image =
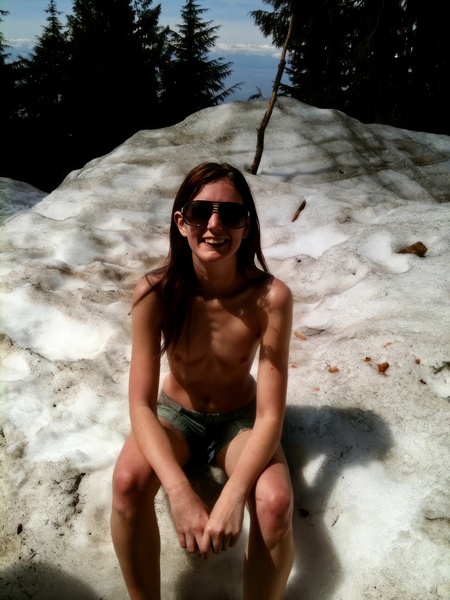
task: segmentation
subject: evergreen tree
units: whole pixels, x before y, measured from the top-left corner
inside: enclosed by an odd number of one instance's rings
[[[0,112],[0,122],[3,132],[5,127],[9,127],[8,123],[11,120],[15,110],[15,94],[14,75],[12,66],[8,61],[10,54],[8,51],[9,47],[5,42],[3,33],[0,29],[0,87],[2,91],[2,109]],[[0,25],[3,21],[3,18],[9,14],[8,11],[0,10]]]
[[[74,0],[73,14],[68,20],[71,57],[69,96],[72,135],[76,141],[76,151],[82,164],[91,158],[109,151],[140,129],[161,126],[159,100],[161,63],[164,59],[167,30],[158,26],[161,6],[152,7],[152,0],[114,0]]]
[[[8,73],[9,84],[4,89],[4,98],[8,98],[9,109],[2,113],[2,118],[8,117],[8,122],[1,124],[3,140],[10,148],[2,166],[8,177],[26,181],[48,191],[58,183],[66,173],[64,162],[64,120],[61,110],[67,61],[64,67],[64,37],[56,8],[56,0],[49,0],[47,23],[30,57],[26,58],[20,56],[15,62],[2,64]]]
[[[255,11],[251,13],[255,21],[265,36],[271,35],[276,46],[281,47],[286,33],[289,16],[294,14],[294,29],[290,46],[289,62],[286,72],[290,81],[290,85],[284,82],[281,86],[281,93],[295,97],[318,107],[333,106],[341,102],[342,91],[348,86],[349,64],[349,49],[346,42],[347,36],[343,35],[347,13],[348,0],[325,0],[319,3],[314,0],[305,0],[300,4],[291,0],[264,0],[265,4],[273,6],[274,11]]]
[[[441,0],[430,0],[425,3],[420,0],[406,0],[405,5],[407,24],[405,39],[406,53],[406,68],[409,74],[409,84],[405,92],[402,105],[402,111],[406,116],[411,128],[418,130],[427,130],[450,135],[450,38],[448,34],[448,26],[444,4]]]
[[[274,10],[272,12],[260,10],[251,11],[250,14],[265,37],[272,36],[273,43],[278,48],[282,47],[286,38],[289,24],[290,16],[294,14],[295,26],[295,32],[297,32],[297,27],[299,22],[297,17],[299,12],[297,3],[293,0],[263,0],[263,3],[272,6]]]
[[[8,60],[11,54],[8,52],[9,46],[6,44],[3,33],[0,29],[0,86],[2,98],[2,106],[0,112],[0,128],[3,148],[14,149],[14,124],[17,107],[14,67]],[[14,153],[10,151],[2,153],[2,161],[0,161],[0,176],[13,177]],[[0,10],[0,25],[8,14],[8,11]]]
[[[376,0],[365,0],[353,7],[347,28],[354,50],[351,57],[353,70],[348,81],[348,87],[343,99],[342,108],[362,121],[386,123],[396,125],[401,123],[403,117],[399,111],[403,91],[407,85],[408,77],[405,60],[405,13],[402,5],[404,0],[392,0],[381,4]]]
[[[59,13],[56,7],[56,0],[50,0],[48,7],[45,12],[48,14],[47,23],[33,50],[31,57],[24,60],[26,67],[26,75],[24,85],[23,97],[28,117],[38,118],[55,123],[57,127],[61,127],[61,109],[67,88],[68,52],[66,37],[58,17]]]
[[[159,127],[161,123],[159,107],[159,99],[162,83],[162,74],[165,63],[170,60],[169,37],[170,28],[158,26],[161,10],[161,5],[151,8],[152,0],[136,0],[134,5],[135,15],[135,28],[134,32],[139,50],[137,58],[139,62],[136,68],[139,88],[137,92],[135,109],[140,116],[139,121],[139,128],[146,128]]]
[[[265,36],[271,35],[275,46],[281,47],[287,26],[287,16],[291,11],[295,16],[295,27],[290,52],[289,66],[286,70],[290,83],[280,86],[283,93],[319,107],[337,108],[365,122],[381,122],[403,127],[450,133],[450,128],[447,108],[450,98],[450,45],[442,2],[433,0],[425,5],[421,0],[391,0],[387,3],[376,0],[304,0],[300,3],[290,0],[264,0],[274,11],[253,11],[252,16]]]
[[[140,128],[161,126],[158,109],[162,63],[166,54],[168,30],[158,26],[160,6],[152,7],[152,0],[128,0],[74,0],[74,14],[68,18],[67,34],[59,21],[56,0],[49,0],[47,24],[29,59],[20,57],[8,71],[12,81],[9,87],[15,94],[13,116],[14,122],[9,129],[14,137],[20,139],[21,156],[12,156],[8,170],[14,177],[28,181],[44,189],[50,189],[57,185],[68,172],[82,165],[90,159],[109,151]],[[3,41],[0,37],[0,76],[5,65]],[[7,127],[1,128],[5,139]]]
[[[284,90],[295,96],[297,90],[301,89],[305,96],[305,101],[319,107],[331,106],[342,108],[344,91],[348,88],[352,67],[352,58],[353,50],[348,44],[348,36],[344,34],[348,15],[348,3],[344,0],[327,0],[322,3],[316,4],[311,0],[307,0],[307,20],[303,15],[296,33],[296,40],[287,72],[293,88]]]
[[[81,164],[93,157],[105,153],[124,140],[136,130],[136,122],[135,99],[139,91],[137,72],[141,65],[138,55],[139,49],[134,32],[134,13],[129,0],[74,0],[73,13],[68,19],[71,62],[68,95],[71,119],[70,126],[72,135],[76,141],[75,151]]]
[[[21,109],[21,121],[18,125],[18,132],[22,137],[22,156],[29,165],[28,180],[35,185],[44,189],[49,189],[61,181],[69,169],[68,146],[67,116],[65,110],[65,96],[67,85],[68,57],[66,37],[59,19],[55,0],[50,0],[47,10],[47,23],[28,60],[21,57],[16,66],[20,74],[19,88]]]
[[[162,108],[164,112],[166,124],[172,124],[180,121],[189,115],[204,108],[214,106],[221,102],[238,88],[239,84],[233,86],[227,89],[223,89],[223,82],[231,74],[230,63],[223,63],[221,57],[217,60],[209,60],[208,55],[216,40],[219,26],[214,26],[209,22],[202,21],[201,15],[209,9],[202,8],[193,0],[187,0],[181,11],[182,23],[178,26],[178,32],[171,32],[171,40],[172,58],[165,68],[163,73]]]

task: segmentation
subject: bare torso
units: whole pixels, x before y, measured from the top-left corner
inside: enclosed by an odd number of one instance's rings
[[[227,298],[206,298],[199,296],[194,297],[189,327],[185,324],[180,339],[174,348],[170,346],[167,353],[170,370],[163,383],[163,387],[168,396],[189,410],[211,413],[219,413],[234,410],[246,404],[255,396],[256,384],[250,372],[259,343],[265,313],[264,308],[266,298],[271,286],[272,277],[266,277],[248,285],[242,291]]]

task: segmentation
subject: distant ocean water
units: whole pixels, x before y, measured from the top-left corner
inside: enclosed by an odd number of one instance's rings
[[[216,59],[220,57],[226,62],[232,63],[231,67],[232,73],[224,82],[224,87],[226,88],[238,83],[242,83],[240,89],[227,98],[226,102],[246,100],[251,96],[258,93],[260,87],[263,98],[268,98],[270,97],[279,62],[279,58],[267,55],[261,55],[246,53],[225,53],[218,54],[212,53],[211,58]]]

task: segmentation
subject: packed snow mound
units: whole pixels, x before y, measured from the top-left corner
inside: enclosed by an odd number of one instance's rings
[[[286,425],[283,439],[294,483],[296,560],[285,598],[292,600],[333,600],[442,599],[450,597],[450,568],[446,559],[450,503],[448,495],[450,366],[450,278],[450,137],[363,124],[337,111],[318,109],[290,99],[279,99],[267,130],[260,171],[255,177],[247,172],[255,151],[256,131],[266,108],[265,102],[238,102],[207,109],[170,128],[138,132],[115,150],[75,171],[49,196],[23,183],[0,180],[2,259],[2,363],[1,510],[3,519],[0,596],[13,599],[57,600],[103,598],[122,600],[127,598],[109,535],[110,483],[114,461],[129,430],[127,383],[130,348],[130,310],[133,287],[143,273],[161,264],[167,254],[170,211],[175,194],[187,171],[202,161],[229,162],[244,171],[254,193],[263,233],[263,250],[273,273],[290,285],[295,298]],[[241,565],[246,533],[235,548],[205,562],[188,556],[179,548],[162,491],[156,500],[162,535],[163,600],[197,598],[200,585],[204,598],[240,599]],[[427,248],[422,256],[399,251],[418,242]],[[207,492],[215,482],[199,481]]]

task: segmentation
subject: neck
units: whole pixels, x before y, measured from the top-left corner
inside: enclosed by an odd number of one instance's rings
[[[194,269],[197,277],[199,293],[205,298],[217,298],[229,296],[236,293],[242,288],[244,281],[235,264],[233,266],[220,264],[210,265],[194,264]]]

